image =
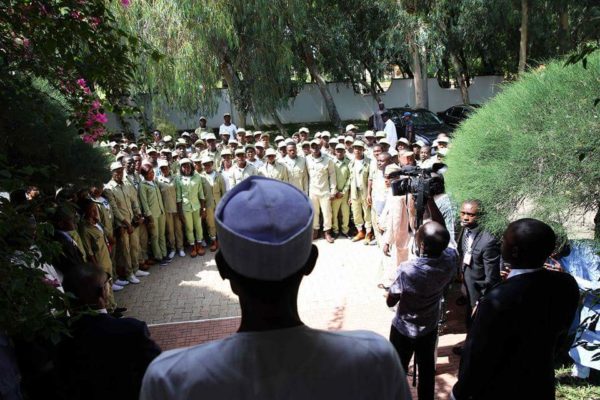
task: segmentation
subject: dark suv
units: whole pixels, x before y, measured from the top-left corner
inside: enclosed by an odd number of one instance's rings
[[[439,133],[448,133],[453,129],[447,125],[434,113],[426,109],[414,109],[406,107],[401,107],[399,108],[392,108],[388,109],[392,120],[395,125],[399,138],[404,136],[405,128],[405,122],[402,117],[405,112],[409,112],[412,114],[413,130],[415,137],[415,141],[420,139],[430,145],[437,137]]]
[[[462,121],[470,116],[476,109],[480,107],[478,104],[465,104],[453,106],[442,112],[438,112],[438,116],[447,124],[454,130]]]

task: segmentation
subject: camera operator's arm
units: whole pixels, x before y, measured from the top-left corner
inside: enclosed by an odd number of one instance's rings
[[[437,222],[443,226],[446,227],[445,221],[442,214],[437,206],[434,201],[432,197],[429,197],[427,203],[427,209],[429,216],[431,220]]]
[[[392,307],[396,305],[400,300],[402,296],[403,289],[402,280],[402,272],[399,268],[398,275],[395,281],[390,287],[386,296],[386,303],[388,307]]]

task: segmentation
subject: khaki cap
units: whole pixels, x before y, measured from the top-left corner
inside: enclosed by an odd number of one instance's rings
[[[214,162],[213,158],[209,156],[204,156],[203,158],[202,156],[201,162],[202,164],[206,164],[209,163]]]
[[[360,140],[358,140],[353,143],[352,147],[359,147],[363,149],[365,148],[365,147],[364,143]]]
[[[157,161],[159,162],[157,163],[159,168],[165,167],[169,167],[169,164],[167,160],[162,159]]]
[[[236,156],[239,155],[245,155],[245,150],[243,148],[239,148],[235,150],[235,154]]]
[[[386,136],[385,132],[383,131],[377,131],[375,134],[377,138],[385,138]]]
[[[120,162],[114,161],[116,162],[111,163],[110,168],[111,172],[119,169],[123,169],[124,168],[122,164]]]
[[[265,155],[268,156],[276,156],[277,154],[277,153],[274,149],[270,148],[266,150]]]
[[[386,166],[384,171],[384,175],[390,175],[391,173],[401,171],[401,169],[398,165],[394,164],[390,164]]]
[[[224,149],[221,153],[221,157],[229,155],[230,156],[232,156],[233,155],[231,151],[228,149]]]
[[[309,129],[306,127],[301,127],[299,130],[300,133],[307,133],[307,134],[309,133]]]
[[[343,150],[345,151],[346,149],[344,145],[340,143],[335,146],[335,150]]]
[[[346,127],[345,131],[347,132],[352,130],[356,130],[360,129],[356,126],[352,124],[348,124]]]
[[[191,160],[188,158],[181,158],[183,159],[179,160],[179,164],[180,166],[186,164],[192,164],[192,160]]]

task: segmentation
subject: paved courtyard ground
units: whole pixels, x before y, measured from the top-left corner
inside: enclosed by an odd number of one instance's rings
[[[135,317],[145,321],[150,325],[152,336],[164,350],[194,345],[226,336],[236,331],[239,325],[240,308],[236,297],[232,292],[227,281],[223,281],[218,273],[212,252],[193,259],[177,257],[168,267],[153,266],[149,277],[142,278],[139,285],[130,285],[124,290],[115,294],[118,304],[129,308],[128,316]],[[346,239],[338,239],[333,245],[321,239],[315,242],[319,250],[319,258],[313,273],[302,281],[299,296],[299,314],[307,325],[315,328],[333,330],[351,330],[364,329],[376,332],[385,337],[389,336],[390,325],[394,312],[385,305],[384,291],[376,286],[382,281],[383,271],[380,249],[376,246],[365,246],[361,243],[353,243]],[[439,342],[437,377],[439,399],[446,399],[454,382],[459,360],[451,351],[452,347],[464,340],[463,314],[461,308],[454,305],[455,292],[450,300],[449,322]]]

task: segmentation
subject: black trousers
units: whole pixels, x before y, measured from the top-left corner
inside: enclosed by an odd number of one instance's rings
[[[403,335],[392,325],[390,333],[390,340],[397,352],[404,370],[407,372],[410,360],[414,353],[418,374],[418,378],[417,391],[419,400],[434,400],[435,376],[435,350],[438,334],[437,329],[421,337],[413,338]]]

